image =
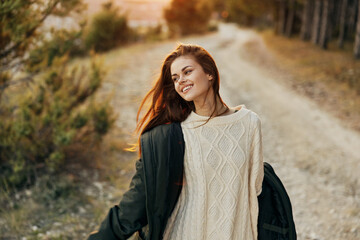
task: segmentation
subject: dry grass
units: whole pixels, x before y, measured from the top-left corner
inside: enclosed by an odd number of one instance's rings
[[[20,239],[25,237],[29,239],[85,239],[85,235],[98,228],[100,223],[106,215],[109,208],[118,202],[121,196],[128,187],[135,168],[135,162],[137,158],[137,153],[125,152],[124,148],[129,147],[125,139],[128,138],[127,133],[115,126],[114,126],[104,138],[102,142],[95,153],[86,148],[82,151],[88,155],[87,162],[77,162],[64,169],[64,173],[57,176],[39,176],[38,182],[52,182],[51,187],[36,184],[32,188],[13,191],[5,190],[0,190],[0,239]],[[130,54],[143,45],[135,43],[132,47],[116,49],[106,54],[97,56],[97,60],[103,65],[104,69],[108,71],[117,67],[122,67],[126,62],[118,62],[118,55],[125,51],[124,55]],[[90,66],[90,57],[73,59],[70,66]],[[105,95],[100,90],[95,97],[98,102],[110,101],[114,95],[109,94]],[[12,97],[8,100],[15,101],[14,95],[24,89],[24,84],[11,86],[10,92]],[[118,81],[117,75],[104,79],[104,85],[109,81]]]
[[[271,53],[269,56],[260,56],[253,60],[270,68],[275,68],[289,75],[286,82],[288,84],[297,91],[308,96],[317,102],[324,109],[341,119],[347,127],[360,131],[360,61],[353,58],[351,50],[351,46],[346,45],[345,50],[341,50],[336,47],[336,42],[330,42],[328,50],[324,50],[316,46],[309,42],[304,42],[297,38],[287,38],[275,35],[270,31],[266,31],[261,33],[267,47]],[[255,43],[249,42],[247,48],[248,51],[255,52],[261,51]]]
[[[28,189],[19,190],[14,193],[4,190],[0,192],[0,203],[2,203],[0,210],[0,239],[19,239],[22,237],[29,239],[84,239],[86,235],[97,228],[107,213],[108,209],[115,204],[117,204],[121,196],[128,187],[129,183],[134,172],[135,166],[136,154],[123,151],[125,144],[122,140],[115,137],[110,133],[103,141],[100,152],[92,160],[99,163],[98,170],[81,168],[81,166],[75,165],[69,168],[66,173],[55,176],[57,177],[45,176],[41,176],[38,180],[36,185]],[[115,133],[118,131],[113,129]]]

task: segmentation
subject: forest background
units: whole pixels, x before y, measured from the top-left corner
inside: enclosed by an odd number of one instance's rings
[[[204,0],[189,0],[153,1],[163,6],[161,18],[151,22],[132,21],[130,10],[125,11],[125,3],[130,1],[104,1],[99,9],[89,13],[87,3],[91,9],[92,1],[70,0],[1,0],[0,5],[0,145],[0,239],[62,239],[83,238],[97,226],[104,216],[107,208],[119,200],[133,173],[133,164],[137,153],[125,151],[136,138],[117,121],[122,112],[114,102],[114,92],[109,95],[108,82],[122,80],[113,75],[108,61],[117,61],[117,57],[131,55],[139,49],[147,49],[158,44],[179,41],[190,41],[194,38],[216,34],[221,24],[235,23],[242,29],[252,28],[259,34],[277,58],[277,63],[267,61],[256,42],[246,43],[249,61],[274,69],[294,75],[290,84],[293,89],[313,100],[342,121],[344,125],[360,133],[360,0]],[[150,1],[134,1],[140,6],[151,6]],[[352,235],[360,234],[358,228],[350,229]],[[358,188],[360,183],[355,181],[350,188]]]

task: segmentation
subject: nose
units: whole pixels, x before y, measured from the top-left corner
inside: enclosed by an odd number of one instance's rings
[[[186,83],[186,80],[184,76],[180,76],[179,81],[180,84],[184,83],[185,81]]]

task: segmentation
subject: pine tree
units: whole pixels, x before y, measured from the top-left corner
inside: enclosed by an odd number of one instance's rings
[[[36,172],[40,169],[53,172],[57,172],[73,160],[72,156],[76,155],[78,159],[87,147],[96,145],[112,124],[111,111],[107,103],[99,105],[93,101],[89,101],[102,84],[103,72],[99,64],[93,60],[89,68],[68,65],[69,57],[76,41],[81,31],[75,33],[62,29],[44,32],[44,21],[50,16],[64,17],[83,10],[84,6],[80,0],[1,0],[0,5],[0,17],[1,21],[0,36],[0,184],[6,183],[16,187],[32,183]]]

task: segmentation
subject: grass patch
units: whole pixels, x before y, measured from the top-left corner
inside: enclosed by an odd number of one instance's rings
[[[264,31],[261,34],[271,54],[264,57],[258,42],[248,42],[246,49],[256,56],[254,60],[269,68],[273,68],[289,74],[286,83],[299,92],[306,95],[314,100],[324,109],[341,119],[346,126],[360,132],[360,61],[354,59],[350,46],[346,45],[344,50],[338,49],[335,40],[329,44],[329,48],[325,51],[309,42],[305,42],[297,38],[287,38],[275,35],[272,31]]]
[[[93,160],[100,164],[94,169],[81,167],[81,165],[77,165],[71,166],[62,173],[57,175],[43,175],[38,177],[36,184],[29,188],[18,190],[11,190],[1,189],[0,194],[0,239],[20,239],[24,237],[27,239],[85,239],[88,234],[99,227],[100,223],[108,212],[109,208],[118,203],[123,193],[127,189],[135,168],[136,153],[125,152],[122,150],[126,144],[121,139],[121,134],[115,130],[107,135],[102,143],[101,151]]]

